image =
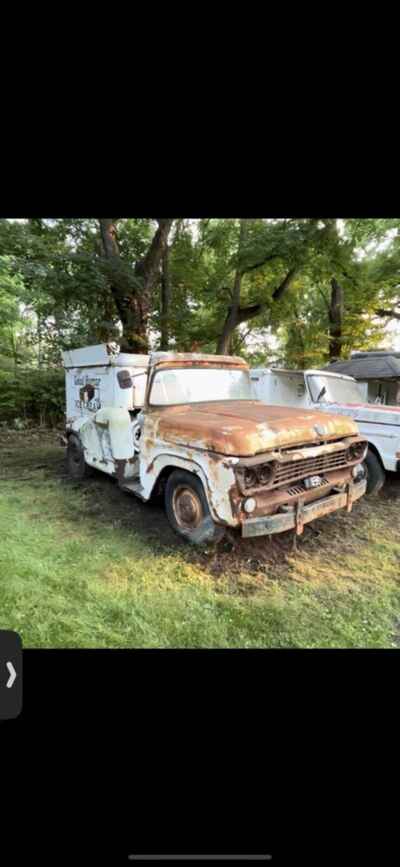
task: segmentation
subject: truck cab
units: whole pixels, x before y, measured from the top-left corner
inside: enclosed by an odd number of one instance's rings
[[[155,494],[163,494],[168,518],[175,531],[190,542],[201,543],[219,539],[228,527],[239,530],[244,537],[271,534],[292,528],[300,534],[305,523],[340,508],[350,508],[366,489],[363,466],[367,445],[352,418],[318,412],[267,406],[253,395],[248,364],[239,357],[152,351],[148,356],[120,353],[118,346],[104,345],[64,352],[67,401],[66,428],[68,468],[73,478],[83,478],[93,467],[114,476],[122,489],[147,501]]]
[[[352,377],[319,369],[291,370],[268,368],[251,369],[251,376],[254,396],[270,405],[284,405],[293,407],[317,410],[326,413],[333,413],[352,418],[356,421],[361,434],[368,440],[368,451],[365,462],[367,477],[367,493],[377,493],[385,482],[385,471],[400,471],[400,407],[366,403],[364,388]]]

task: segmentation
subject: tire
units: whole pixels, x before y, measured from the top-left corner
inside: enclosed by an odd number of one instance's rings
[[[165,506],[168,519],[170,524],[176,533],[190,543],[196,545],[200,545],[212,542],[216,542],[223,538],[225,529],[213,521],[208,505],[201,480],[193,474],[184,470],[174,470],[168,478],[165,491]]]
[[[92,474],[92,468],[85,462],[84,453],[81,442],[78,436],[74,434],[71,434],[68,439],[67,452],[67,466],[70,477],[78,481],[82,480],[91,476]]]
[[[385,472],[378,458],[374,452],[369,449],[368,450],[364,463],[364,467],[366,471],[367,484],[366,495],[372,495],[378,493],[381,489],[385,481]]]

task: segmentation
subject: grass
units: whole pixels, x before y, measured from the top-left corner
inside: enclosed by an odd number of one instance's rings
[[[211,549],[193,550],[171,532],[161,505],[145,504],[120,491],[112,480],[100,474],[80,485],[66,477],[63,449],[57,444],[55,434],[14,434],[0,437],[0,627],[18,630],[26,647],[292,647],[400,647],[400,526],[398,521],[400,481],[393,479],[381,496],[355,504],[352,514],[336,513],[307,526],[294,551],[292,533],[251,541],[230,539]]]

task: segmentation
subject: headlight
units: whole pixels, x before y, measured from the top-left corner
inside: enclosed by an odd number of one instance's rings
[[[355,443],[350,446],[349,451],[349,459],[353,461],[361,458],[364,452],[365,448],[365,442],[358,442],[360,443]]]
[[[262,485],[266,485],[270,482],[273,472],[273,468],[270,462],[261,467],[258,473],[259,480]]]
[[[253,497],[248,497],[244,502],[243,506],[245,511],[249,514],[253,512],[255,510],[256,506],[256,501]]]
[[[257,486],[257,477],[256,473],[253,469],[247,468],[245,470],[244,480],[246,489],[247,488],[251,488]]]

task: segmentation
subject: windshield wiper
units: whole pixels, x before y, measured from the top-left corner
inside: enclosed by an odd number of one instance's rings
[[[319,402],[321,399],[326,393],[326,388],[327,387],[323,386],[320,392],[317,397],[316,402]]]

